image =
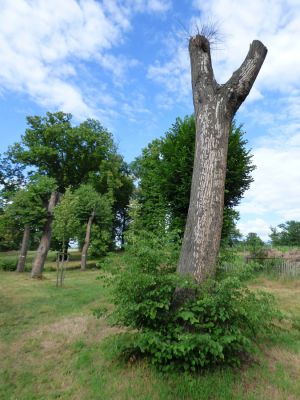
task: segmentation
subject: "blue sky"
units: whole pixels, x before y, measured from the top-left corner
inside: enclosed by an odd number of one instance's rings
[[[26,127],[25,116],[60,110],[72,113],[77,122],[89,117],[97,118],[113,133],[120,150],[127,161],[132,161],[151,140],[164,134],[178,115],[182,117],[193,112],[190,82],[189,58],[187,49],[188,37],[196,32],[197,27],[208,21],[216,21],[223,41],[212,51],[215,74],[220,83],[226,81],[242,62],[253,39],[260,39],[268,48],[269,52],[260,74],[248,98],[237,114],[237,121],[243,124],[257,167],[254,176],[255,181],[239,207],[241,216],[239,227],[244,234],[254,230],[266,240],[270,227],[289,219],[300,219],[300,66],[300,0],[294,0],[160,0],[13,0],[0,0],[1,11],[0,20],[0,152],[5,151],[9,145],[19,140]]]

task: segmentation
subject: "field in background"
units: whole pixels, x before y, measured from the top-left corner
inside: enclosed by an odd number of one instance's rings
[[[117,342],[113,337],[120,329],[109,326],[104,319],[98,319],[93,315],[94,311],[102,307],[111,308],[111,290],[99,276],[105,277],[106,271],[91,270],[84,272],[71,270],[67,272],[64,288],[55,288],[55,272],[45,272],[45,279],[38,281],[30,279],[29,273],[0,272],[0,399],[44,400],[53,399],[125,400],[210,399],[238,399],[242,400],[259,399],[300,399],[300,279],[272,280],[263,276],[250,283],[253,289],[265,289],[275,294],[283,310],[293,316],[297,329],[286,330],[272,339],[271,343],[265,343],[256,357],[256,361],[239,369],[226,368],[193,376],[186,374],[164,374],[157,372],[143,361],[126,364],[116,358]],[[122,255],[116,255],[115,264],[122,263]]]
[[[80,261],[81,253],[77,250],[69,249],[69,261],[66,267],[72,269],[80,268]],[[45,271],[52,271],[56,270],[57,266],[56,261],[57,256],[57,252],[53,251],[49,251],[45,265]],[[0,252],[0,260],[7,260],[17,265],[19,252],[17,251],[9,251],[7,252]],[[35,251],[29,251],[26,260],[26,272],[31,270],[32,263],[36,253]],[[92,268],[96,267],[96,260],[88,260],[87,265],[88,268]]]

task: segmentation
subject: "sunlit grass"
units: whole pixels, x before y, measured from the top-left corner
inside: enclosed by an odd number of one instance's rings
[[[254,362],[243,365],[241,369],[221,369],[193,375],[176,373],[168,374],[159,373],[145,362],[139,361],[127,363],[117,358],[117,341],[114,334],[119,332],[119,328],[109,326],[104,319],[98,319],[93,316],[93,310],[99,307],[111,308],[111,290],[103,284],[103,280],[96,279],[100,274],[105,275],[110,264],[105,264],[104,271],[90,270],[83,273],[77,270],[67,271],[64,288],[55,288],[55,272],[45,272],[45,279],[40,281],[32,280],[28,273],[0,272],[0,399],[41,400],[55,399],[124,400],[139,399],[143,400],[204,399],[247,399],[300,399],[300,330],[285,330],[261,347]],[[300,321],[300,280],[286,281],[269,280],[265,277],[260,277],[251,284],[254,290],[261,288],[274,293],[278,300],[280,307],[296,320]],[[122,254],[114,258],[122,267]]]

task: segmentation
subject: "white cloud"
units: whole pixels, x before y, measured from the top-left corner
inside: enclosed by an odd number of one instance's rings
[[[219,26],[220,34],[223,38],[223,42],[219,44],[219,49],[213,52],[213,59],[216,78],[220,83],[224,83],[241,64],[246,55],[252,40],[259,39],[268,47],[268,54],[254,88],[247,101],[261,99],[265,90],[278,90],[282,92],[293,89],[300,80],[300,68],[297,68],[300,49],[300,42],[296,38],[300,36],[300,2],[289,0],[273,0],[270,4],[270,0],[255,0],[248,2],[237,0],[215,0],[207,1],[199,0],[194,2],[195,9],[199,11],[199,17],[193,17],[190,22],[190,33],[195,34],[202,21],[216,21]],[[178,87],[178,94],[182,94],[181,76],[189,74],[190,70],[187,50],[186,38],[177,41],[177,51],[173,53],[173,58],[160,64],[157,60],[155,65],[150,67],[148,77],[165,84],[167,90]],[[186,95],[190,94],[185,90]]]
[[[256,143],[254,149],[254,163],[257,167],[253,174],[254,181],[239,209],[242,217],[239,225],[244,234],[250,231],[258,232],[266,241],[270,223],[277,224],[288,219],[300,219],[299,205],[300,189],[300,72],[299,64],[300,43],[297,39],[300,35],[300,2],[291,0],[254,0],[246,2],[245,0],[196,0],[192,3],[199,15],[190,19],[190,35],[195,34],[203,21],[217,21],[223,42],[218,45],[219,49],[213,50],[212,55],[216,79],[223,84],[242,63],[248,51],[250,43],[255,39],[261,40],[268,47],[268,54],[252,91],[239,113],[250,121],[253,132],[257,128],[264,131],[263,135]],[[148,69],[148,78],[160,83],[164,92],[160,97],[165,97],[169,94],[175,95],[178,101],[191,97],[190,70],[186,39],[177,39],[177,45],[174,51],[174,40],[169,42],[165,60],[157,61]]]
[[[237,227],[243,235],[243,236],[247,236],[248,233],[253,232],[258,234],[262,239],[262,240],[266,241],[270,240],[269,236],[268,236],[270,232],[270,227],[266,221],[260,218],[255,219],[244,222],[239,222],[237,223]]]
[[[254,163],[258,167],[253,173],[254,181],[241,204],[238,208],[242,217],[242,222],[238,224],[244,234],[250,231],[256,232],[265,238],[266,232],[270,233],[269,226],[274,226],[287,220],[300,220],[300,209],[299,205],[300,191],[300,160],[299,156],[300,152],[300,146],[294,147],[290,146],[289,140],[281,141],[281,146],[278,146],[270,141],[268,147],[260,147],[254,150]],[[260,221],[260,226],[257,226],[257,221]]]
[[[124,77],[126,70],[137,65],[137,61],[110,54],[110,50],[123,42],[125,33],[131,29],[131,20],[135,12],[162,13],[168,10],[171,2],[167,0],[105,0],[101,1],[91,0],[13,0],[1,0],[0,27],[0,90],[11,90],[29,95],[35,101],[43,106],[71,112],[78,118],[96,115],[98,109],[104,106],[109,95],[104,93],[103,99],[98,97],[99,104],[94,104],[93,89],[85,86],[81,83],[82,63],[97,62],[102,69],[107,70],[114,75],[114,83],[119,85]]]

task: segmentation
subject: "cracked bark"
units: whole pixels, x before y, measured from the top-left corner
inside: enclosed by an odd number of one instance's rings
[[[51,242],[52,230],[53,212],[59,198],[59,193],[54,191],[51,194],[47,209],[47,219],[45,223],[43,228],[43,232],[36,254],[33,264],[31,274],[31,278],[41,278],[44,266]]]
[[[224,85],[219,85],[214,77],[210,51],[210,44],[206,37],[197,34],[189,40],[189,49],[191,64],[192,86],[196,125],[195,153],[192,182],[189,207],[179,264],[177,269],[180,274],[190,274],[200,283],[215,273],[217,258],[220,244],[224,203],[224,192],[227,160],[228,140],[231,122],[236,112],[249,93],[264,61],[267,53],[266,47],[259,41],[255,40],[251,43],[249,51],[244,61],[240,67]]]

